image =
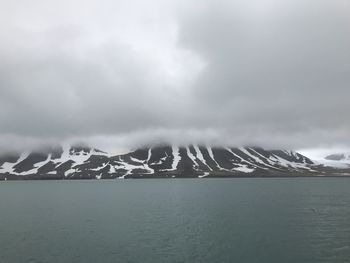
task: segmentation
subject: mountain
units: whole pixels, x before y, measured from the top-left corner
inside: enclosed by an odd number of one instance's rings
[[[94,148],[83,146],[56,147],[43,151],[36,151],[19,154],[8,154],[0,156],[0,180],[35,179],[98,179],[131,178],[208,177],[269,177],[278,176],[282,177],[295,176],[344,175],[348,175],[348,170],[341,170],[317,164],[308,158],[294,151],[280,150],[267,150],[256,147],[227,148],[223,147],[212,147],[197,145],[182,147],[163,145],[164,146],[144,147],[122,155],[112,155]]]
[[[350,163],[350,153],[338,153],[336,154],[332,154],[325,157],[326,160],[335,161],[337,161],[346,163]]]

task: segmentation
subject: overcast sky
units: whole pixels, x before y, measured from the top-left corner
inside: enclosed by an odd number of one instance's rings
[[[350,148],[350,118],[350,0],[200,0],[74,0],[0,0],[0,150],[19,149],[59,141],[84,141],[106,149],[121,149],[154,142],[199,143],[241,145],[259,145],[271,148]]]

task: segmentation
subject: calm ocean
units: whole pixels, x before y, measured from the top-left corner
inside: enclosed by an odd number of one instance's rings
[[[254,179],[163,179],[96,181],[34,181],[0,182],[0,263],[59,262],[105,263],[124,262],[160,263],[167,262],[189,262],[288,263],[350,262],[350,178],[310,178],[272,179],[268,178]]]

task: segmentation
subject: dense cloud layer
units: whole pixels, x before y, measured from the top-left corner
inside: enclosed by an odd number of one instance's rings
[[[61,141],[84,141],[110,148],[135,147],[141,144],[165,141],[180,143],[197,142],[216,144],[258,144],[263,146],[297,148],[339,145],[350,148],[349,134],[350,124],[348,120],[350,91],[350,2],[342,0],[241,0],[237,1],[209,0],[200,1],[111,1],[105,0],[73,1],[26,1],[6,0],[0,2],[0,149],[14,149]]]

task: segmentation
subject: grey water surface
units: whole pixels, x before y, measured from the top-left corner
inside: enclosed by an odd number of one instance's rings
[[[258,178],[254,179],[243,178],[239,179],[167,179],[92,181],[10,181],[0,183],[0,263],[53,262],[96,262],[100,263],[113,262],[191,262],[287,263],[350,262],[350,178]]]

